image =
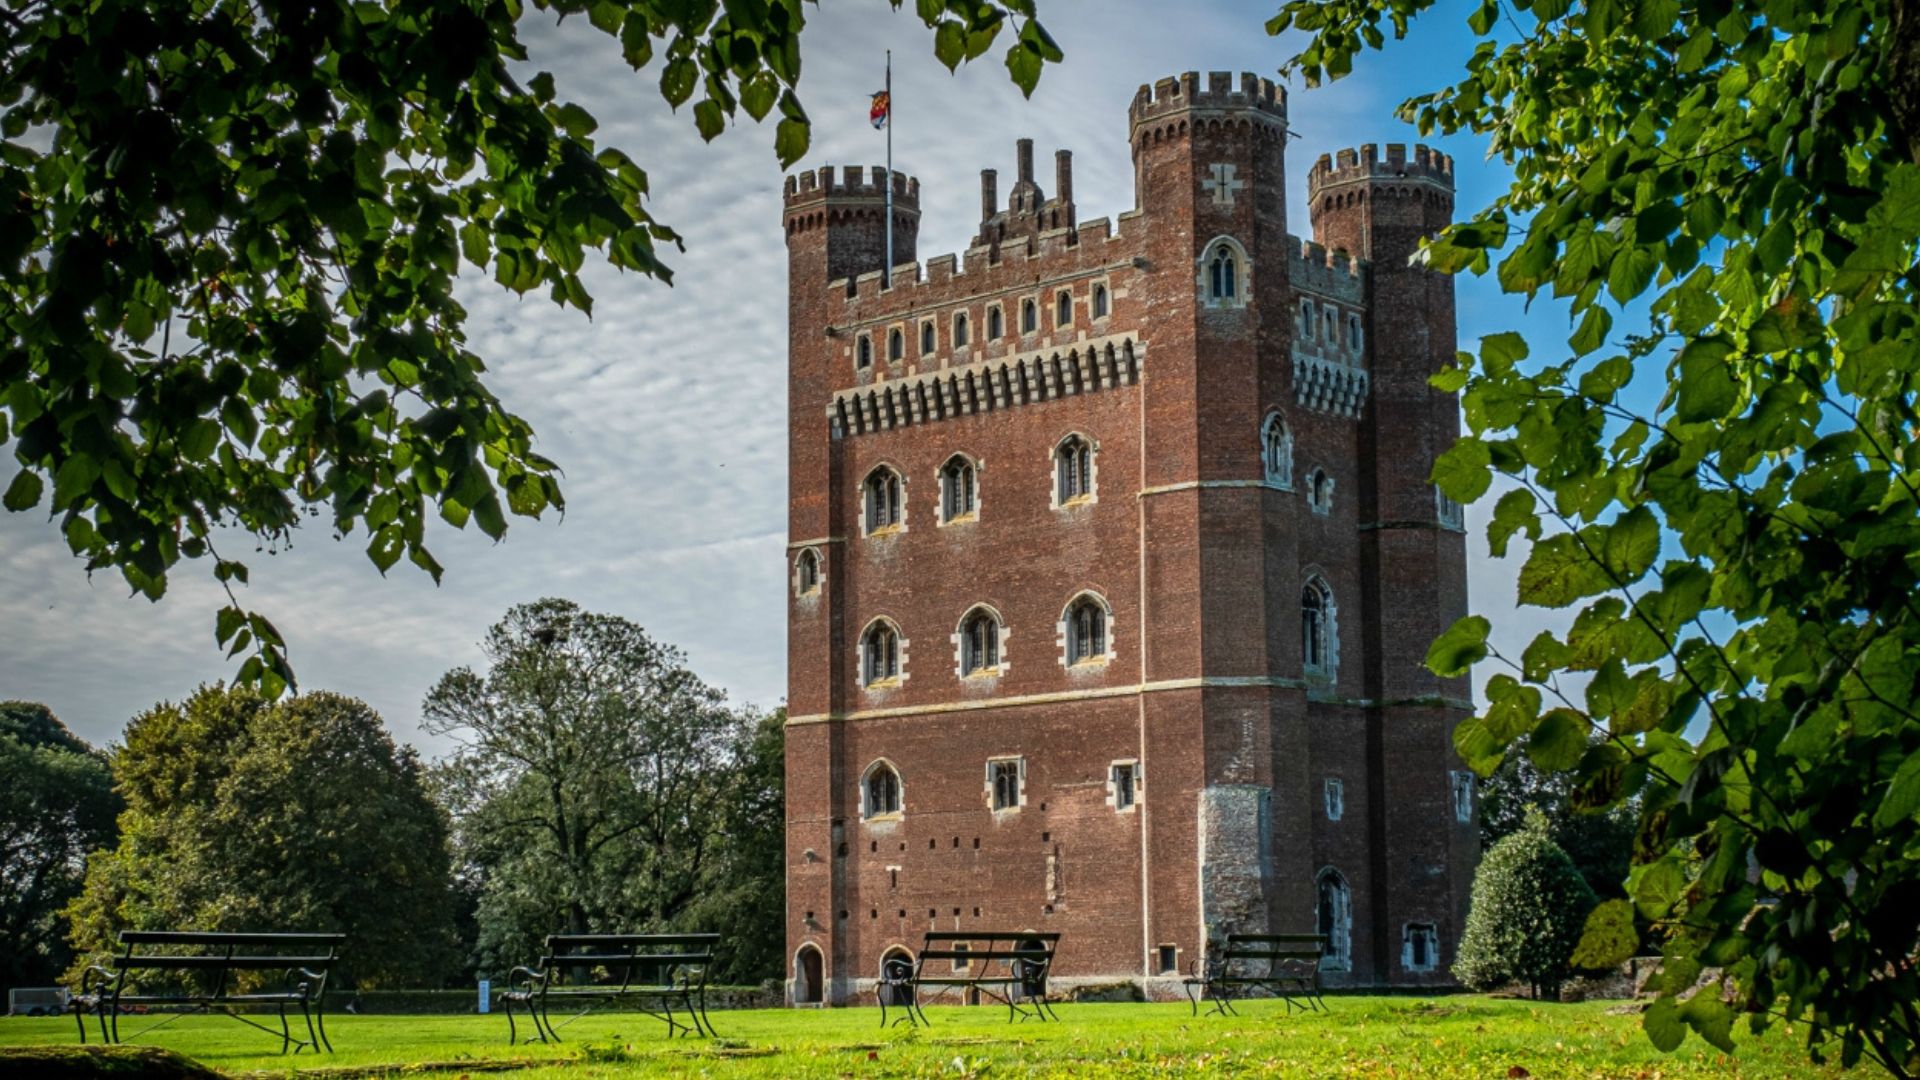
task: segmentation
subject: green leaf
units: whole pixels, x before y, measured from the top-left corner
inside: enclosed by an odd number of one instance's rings
[[[1727,360],[1732,351],[1731,345],[1718,336],[1691,340],[1681,351],[1678,361],[1679,373],[1676,416],[1682,423],[1719,420],[1732,410],[1737,399],[1738,388]]]
[[[1512,537],[1523,530],[1531,541],[1541,536],[1541,525],[1534,495],[1525,489],[1515,489],[1503,494],[1496,504],[1488,529],[1490,551],[1497,558],[1505,558]]]
[[[768,115],[778,98],[780,88],[777,80],[768,70],[757,73],[741,86],[740,104],[755,121],[762,120]]]
[[[1637,909],[1641,917],[1653,921],[1667,918],[1683,894],[1686,885],[1684,873],[1677,864],[1669,860],[1663,860],[1642,867],[1633,891]]]
[[[37,505],[43,493],[43,482],[38,474],[32,471],[23,469],[12,480],[0,502],[8,511],[19,512],[29,509]]]
[[[703,140],[710,141],[722,133],[725,126],[725,115],[719,102],[709,98],[701,101],[694,106],[693,114],[697,128]]]
[[[56,510],[72,507],[88,494],[94,482],[99,476],[99,465],[92,456],[84,454],[75,454],[62,463],[55,475],[53,506]]]
[[[660,84],[662,96],[675,108],[683,104],[690,98],[698,77],[698,70],[693,61],[682,57],[670,61],[663,70]]]
[[[1529,355],[1528,345],[1520,334],[1513,332],[1502,332],[1481,338],[1481,352],[1480,357],[1483,370],[1489,376],[1502,376],[1511,372],[1515,365]]]
[[[597,121],[585,108],[573,103],[566,103],[555,109],[553,114],[555,123],[571,138],[582,139],[592,134],[597,128]]]
[[[810,125],[804,120],[789,119],[782,119],[777,126],[775,149],[777,156],[782,166],[789,166],[801,159],[807,151],[810,140]]]
[[[1468,616],[1457,621],[1430,646],[1425,662],[1428,670],[1444,679],[1467,675],[1472,665],[1488,655],[1487,640],[1491,627],[1489,620],[1480,616]]]
[[[396,563],[404,547],[404,533],[399,525],[389,524],[375,532],[367,548],[367,555],[383,575]]]
[[[1883,830],[1892,828],[1920,814],[1920,751],[1909,755],[1891,779],[1887,791],[1873,817],[1875,827]]]
[[[239,607],[227,606],[220,609],[216,618],[216,643],[225,644],[247,621],[246,615]]]
[[[1547,772],[1559,772],[1571,769],[1578,764],[1588,745],[1588,725],[1584,717],[1570,709],[1556,708],[1544,714],[1528,739],[1527,754],[1540,769]]]
[[[1643,1027],[1654,1046],[1661,1051],[1670,1053],[1678,1048],[1685,1040],[1687,1025],[1681,1018],[1673,999],[1663,996],[1650,1004],[1643,1015]]]
[[[936,29],[934,51],[938,61],[952,71],[965,59],[966,47],[966,33],[964,27],[956,21],[944,21]]]
[[[1610,268],[1607,283],[1608,294],[1618,303],[1623,305],[1638,297],[1651,282],[1660,262],[1653,251],[1639,247],[1624,247],[1614,255]]]
[[[1518,581],[1518,596],[1521,603],[1550,608],[1564,607],[1580,599],[1610,590],[1614,586],[1604,571],[1570,534],[1558,533],[1536,542],[1521,570]]]
[[[1037,85],[1044,62],[1039,53],[1022,42],[1016,42],[1006,53],[1006,65],[1013,81],[1022,91],[1025,96],[1030,98]]]
[[[1720,983],[1714,982],[1700,988],[1680,1006],[1679,1013],[1688,1025],[1707,1042],[1724,1052],[1730,1053],[1735,1050],[1730,1031],[1735,1016],[1727,1003],[1722,1000]]]
[[[1461,436],[1452,447],[1438,457],[1432,469],[1430,478],[1449,497],[1463,504],[1471,503],[1487,491],[1492,481],[1490,450],[1485,442],[1472,436]]]
[[[1625,901],[1616,899],[1602,902],[1588,915],[1583,932],[1570,961],[1574,967],[1589,970],[1612,970],[1632,958],[1639,950],[1639,938],[1634,922],[1633,906]]]
[[[1587,308],[1575,333],[1568,341],[1576,356],[1584,356],[1600,349],[1605,343],[1613,321],[1611,314],[1598,304]]]

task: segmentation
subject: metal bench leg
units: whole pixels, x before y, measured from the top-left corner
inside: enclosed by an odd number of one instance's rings
[[[288,1053],[289,1048],[294,1046],[294,1041],[291,1036],[291,1032],[287,1019],[285,1003],[280,1003],[277,1010],[279,1017],[283,1044],[281,1053],[284,1055]],[[298,1048],[294,1048],[294,1052],[298,1054]]]
[[[561,1041],[551,1021],[548,1002],[543,994],[539,1003],[539,1014],[536,1022],[545,1028],[545,1035],[541,1041],[557,1043]]]
[[[707,1036],[711,1038],[719,1038],[707,1013],[707,1008],[704,984],[698,992],[698,1010],[700,1018],[705,1027]]]
[[[313,1011],[312,1018],[317,1030],[318,1040],[318,1046],[324,1046],[328,1053],[334,1052],[325,1027],[325,1008],[324,991],[313,1001]]]
[[[301,1004],[303,1016],[308,1032],[308,1039],[307,1043],[317,1055],[321,1050],[322,1045],[318,1038],[315,1028],[311,1009],[308,1003],[303,1000]]]
[[[103,1027],[110,1022],[112,1035],[105,1040],[116,1045],[120,1042],[118,1027],[119,1012],[118,995],[116,994],[112,1004],[109,1020],[103,1020]]]

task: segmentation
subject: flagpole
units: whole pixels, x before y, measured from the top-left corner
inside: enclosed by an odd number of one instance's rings
[[[891,268],[894,256],[893,247],[893,181],[892,158],[893,104],[891,96],[890,48],[886,53],[885,91],[887,99],[886,134],[885,224],[885,260],[883,282],[885,288],[891,288]]]

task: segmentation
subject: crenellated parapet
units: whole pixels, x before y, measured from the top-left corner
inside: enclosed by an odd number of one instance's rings
[[[788,236],[824,226],[830,219],[836,223],[871,217],[877,220],[884,216],[888,181],[887,170],[881,166],[823,166],[815,170],[805,170],[786,178],[783,194]],[[919,180],[896,170],[892,175],[894,213],[918,217]]]
[[[1141,85],[1129,109],[1130,136],[1136,136],[1142,128],[1157,129],[1185,118],[1192,113],[1210,111],[1232,111],[1270,121],[1281,130],[1285,129],[1287,117],[1287,96],[1285,87],[1251,73],[1241,73],[1237,80],[1231,72],[1209,72],[1203,82],[1200,72],[1186,72],[1179,76],[1160,79],[1151,85]]]
[[[1351,257],[1346,251],[1329,252],[1322,244],[1290,236],[1289,281],[1297,291],[1309,293],[1357,307],[1365,307],[1365,262]]]

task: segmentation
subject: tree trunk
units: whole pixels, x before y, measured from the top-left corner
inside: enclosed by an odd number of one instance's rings
[[[1895,139],[1901,144],[1911,160],[1920,165],[1920,0],[1891,0],[1885,51],[1887,97]]]

